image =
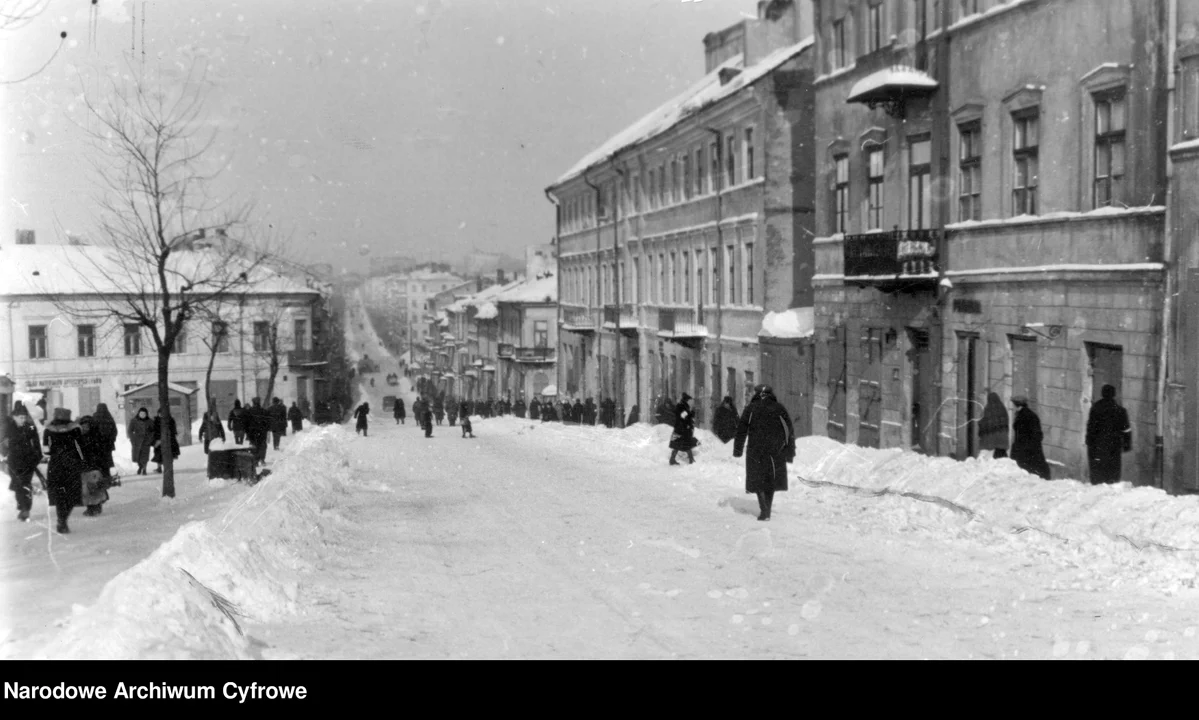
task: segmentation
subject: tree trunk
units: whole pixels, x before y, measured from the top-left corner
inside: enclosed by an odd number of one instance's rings
[[[277,354],[271,356],[270,367],[267,390],[267,397],[263,398],[263,404],[267,406],[274,396],[274,387],[279,368],[279,360]]]
[[[160,409],[163,415],[162,420],[162,433],[165,437],[160,439],[163,464],[162,497],[175,498],[175,492],[173,470],[173,456],[170,432],[170,391],[168,386],[169,372],[170,347],[165,345],[159,349],[158,366],[159,399]]]
[[[206,371],[204,389],[206,401],[206,413],[214,409],[211,405],[213,400],[210,389],[211,381],[211,377],[215,362],[215,358],[219,348],[219,339],[210,346],[210,356]]]

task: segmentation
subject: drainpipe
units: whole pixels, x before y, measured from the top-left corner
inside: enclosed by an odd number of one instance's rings
[[[557,309],[556,344],[555,350],[556,354],[555,369],[556,387],[561,388],[561,375],[563,354],[561,353],[562,319],[561,303],[562,299],[562,273],[560,263],[560,233],[562,209],[560,202],[548,189],[544,190],[547,199],[555,205],[555,224],[553,241],[554,249],[554,255],[556,262]],[[524,392],[528,392],[527,385]]]
[[[622,285],[622,267],[619,251],[619,234],[621,195],[620,188],[626,184],[626,176],[627,172],[622,166],[616,165],[614,158],[612,164],[620,179],[616,189],[614,201],[614,232],[613,239],[614,261],[615,312],[616,344],[615,358],[616,364],[618,395],[616,403],[618,416],[614,419],[615,427],[623,427],[623,421],[625,417],[624,408],[625,387],[624,380],[624,368],[625,362],[622,355],[621,310],[623,304]]]
[[[926,449],[930,454],[939,455],[943,444],[940,420],[944,396],[942,363],[941,359],[944,351],[944,319],[941,307],[943,299],[940,282],[946,278],[949,261],[947,232],[945,228],[950,219],[950,204],[948,198],[939,198],[936,202],[936,225],[939,230],[936,245],[939,268],[937,286],[934,290],[933,327],[935,334],[930,339],[930,355],[934,356],[933,380],[934,394],[930,417],[921,419],[921,423],[932,423],[931,447]],[[950,119],[949,115],[951,67],[949,27],[953,24],[951,2],[943,1],[941,5],[941,32],[936,41],[937,45],[935,75],[939,87],[933,102],[933,115],[932,150],[937,163],[937,178],[947,184],[950,178],[949,155]],[[926,424],[919,430],[922,435],[930,425]]]
[[[1173,297],[1177,281],[1174,275],[1177,265],[1173,258],[1173,203],[1174,189],[1173,168],[1168,149],[1174,141],[1177,33],[1178,9],[1177,0],[1169,0],[1168,7],[1166,82],[1167,100],[1166,123],[1166,143],[1167,151],[1165,156],[1166,188],[1163,257],[1165,280],[1160,350],[1158,369],[1156,406],[1156,430],[1154,446],[1154,465],[1156,485],[1165,489],[1164,454],[1164,439],[1166,391],[1172,322]]]
[[[722,307],[723,303],[724,253],[722,230],[722,199],[723,185],[722,180],[725,169],[724,164],[722,134],[721,130],[708,127],[704,128],[716,136],[716,163],[717,171],[713,179],[716,198],[717,276],[712,288],[716,295],[717,326],[716,353],[718,371],[714,380],[714,403],[718,404],[724,396],[723,383],[724,374],[722,333],[723,327],[723,316]]]
[[[596,269],[594,282],[596,303],[602,310],[601,261],[601,232],[599,218],[599,213],[602,197],[600,187],[591,182],[585,174],[583,178],[585,183],[595,191],[595,211],[594,215],[596,228]],[[597,391],[600,387],[600,375],[601,337],[602,319],[596,328],[594,348],[596,363]],[[593,311],[592,318],[596,317]],[[599,316],[602,318],[602,311]]]

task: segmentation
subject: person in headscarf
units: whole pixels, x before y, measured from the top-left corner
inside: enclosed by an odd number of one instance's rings
[[[120,481],[113,481],[111,470],[115,465],[113,455],[116,449],[118,430],[116,423],[105,403],[99,403],[92,417],[94,426],[93,431],[97,433],[101,441],[97,442],[97,449],[96,466],[105,480],[105,486],[117,485]]]
[[[989,392],[981,420],[979,422],[979,437],[981,450],[993,450],[993,457],[998,458],[1007,457],[1010,435],[1009,418],[1007,409],[997,392]]]
[[[672,436],[669,445],[671,452],[669,465],[678,465],[677,453],[681,451],[686,453],[690,465],[695,463],[693,450],[698,443],[694,436],[694,421],[690,405],[691,396],[684,392],[673,412],[675,419]]]
[[[153,434],[153,423],[146,407],[141,407],[130,421],[127,430],[127,435],[131,445],[132,461],[138,466],[137,475],[147,475],[146,467],[150,459],[154,439]]]
[[[52,421],[45,428],[43,442],[48,448],[49,461],[47,473],[47,492],[50,504],[56,508],[58,534],[66,534],[70,532],[67,521],[75,506],[81,503],[81,476],[86,468],[80,442],[81,434],[79,425],[71,420],[71,411],[66,408],[55,408]]]
[[[5,455],[10,481],[9,488],[16,496],[19,521],[28,521],[32,507],[33,491],[32,478],[43,456],[37,429],[24,406],[17,402],[12,413],[13,424],[7,432],[0,447],[0,454]]]
[[[1132,450],[1132,433],[1127,411],[1116,402],[1116,388],[1106,383],[1101,390],[1101,399],[1093,404],[1088,416],[1085,440],[1087,452],[1090,480],[1091,484],[1112,484],[1120,482],[1122,471],[1122,453]]]
[[[725,396],[721,404],[715,412],[713,423],[713,431],[722,443],[726,444],[735,438],[739,419],[738,413],[731,396]]]
[[[1042,449],[1043,433],[1038,415],[1030,409],[1028,399],[1024,396],[1016,396],[1011,399],[1017,409],[1013,423],[1013,441],[1011,447],[1011,458],[1025,471],[1047,480],[1050,479],[1051,473]]]
[[[792,422],[784,406],[778,403],[770,386],[762,384],[757,386],[754,398],[747,406],[739,423],[734,444],[734,457],[746,456],[746,493],[757,495],[760,508],[759,521],[768,521],[771,516],[774,492],[788,490],[786,464],[795,459],[795,438]]]

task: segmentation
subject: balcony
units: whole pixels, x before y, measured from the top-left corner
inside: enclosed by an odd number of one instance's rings
[[[902,289],[926,289],[937,285],[939,268],[938,245],[942,231],[938,229],[908,230],[895,230],[889,232],[871,233],[845,236],[843,250],[845,283],[854,285],[877,287],[886,291]]]
[[[327,360],[325,360],[313,350],[291,350],[287,352],[287,364],[289,368],[300,368],[321,366],[327,364]]]
[[[551,347],[515,347],[514,357],[517,362],[526,363],[550,363],[555,361],[555,349]]]
[[[708,337],[707,327],[702,323],[695,308],[679,309],[662,309],[658,311],[658,336],[691,347],[695,347]]]
[[[583,334],[595,333],[595,320],[589,308],[585,306],[561,304],[562,316],[562,330]]]
[[[514,357],[515,348],[513,344],[509,343],[498,343],[497,354],[499,358],[510,358]]]
[[[637,312],[635,305],[630,303],[614,304],[605,305],[603,309],[603,328],[608,329],[619,329],[623,334],[636,336],[639,323]]]

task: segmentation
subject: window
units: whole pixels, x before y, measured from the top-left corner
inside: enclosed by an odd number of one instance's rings
[[[747,370],[744,373],[744,402],[747,406],[754,395],[755,381],[755,376],[753,371]]]
[[[639,212],[641,208],[641,194],[642,190],[640,173],[633,173],[632,178],[632,208],[633,212]]]
[[[633,257],[633,301],[636,303],[642,303],[641,288],[641,280],[640,257]]]
[[[659,254],[658,259],[658,270],[657,299],[659,303],[665,302],[666,294],[666,259],[665,254]]]
[[[704,172],[705,168],[704,155],[704,149],[701,147],[695,150],[694,157],[694,167],[695,171],[694,180],[694,195],[698,196],[704,194]]]
[[[78,325],[77,331],[78,357],[95,357],[95,325]]]
[[[727,171],[726,184],[729,188],[736,184],[736,140],[735,135],[731,134],[726,137],[726,150],[727,154],[726,163],[726,173]]]
[[[847,224],[849,200],[849,162],[847,154],[835,158],[835,203],[834,214],[835,220],[834,233],[846,233],[848,229]]]
[[[685,200],[693,196],[692,167],[692,158],[689,152],[683,155],[683,194]]]
[[[123,327],[123,338],[124,354],[127,356],[141,355],[141,341],[140,326],[136,324],[125,324]]]
[[[657,186],[656,183],[656,170],[651,168],[648,172],[648,181],[647,204],[647,208],[656,208],[658,204],[655,194]]]
[[[683,294],[682,301],[685,303],[691,303],[691,280],[690,253],[684,250],[682,254],[683,268]]]
[[[753,128],[752,127],[744,129],[744,137],[745,179],[747,182],[754,179],[756,175],[754,147]]]
[[[270,323],[266,321],[255,321],[253,324],[253,347],[255,352],[267,352],[270,348]]]
[[[307,326],[307,319],[294,319],[294,349],[301,351],[308,349]]]
[[[172,351],[173,354],[185,354],[187,351],[187,331],[186,326],[182,326],[176,336],[174,345]]]
[[[678,301],[678,283],[677,260],[676,254],[673,250],[670,254],[670,262],[668,270],[669,293],[668,302],[674,303]]]
[[[708,181],[710,184],[712,192],[717,192],[719,189],[720,171],[721,173],[720,165],[719,148],[720,146],[718,141],[714,140],[710,143],[709,150],[709,161],[710,169]]]
[[[714,304],[717,302],[719,283],[718,248],[709,248],[709,264],[711,271],[712,281],[709,290],[709,303]]]
[[[705,301],[704,286],[703,279],[704,279],[702,266],[704,250],[700,249],[695,251],[695,272],[696,278],[695,291],[696,303],[702,305]]]
[[[548,325],[547,321],[541,320],[534,321],[534,347],[544,348],[548,346]]]
[[[29,326],[29,359],[43,359],[47,357],[47,326],[43,325],[38,325],[34,326]]]
[[[670,186],[670,198],[672,203],[676,203],[682,200],[681,183],[681,175],[679,165],[678,156],[676,155],[671,159],[670,164],[671,181]]]
[[[930,182],[931,178],[931,141],[927,137],[911,140],[909,146],[909,229],[926,229],[932,227]]]
[[[1037,214],[1038,158],[1038,147],[1039,141],[1037,108],[1013,116],[1014,141],[1013,146],[1014,174],[1013,195],[1013,214],[1018,215],[1024,214],[1033,215]]]
[[[1180,118],[1181,124],[1181,139],[1186,140],[1191,140],[1199,137],[1199,53],[1183,59],[1181,63],[1179,102],[1181,110]]]
[[[867,30],[867,52],[873,52],[883,48],[884,20],[882,2],[878,2],[868,7]]]
[[[658,170],[658,201],[660,207],[664,207],[667,203],[666,165],[662,164]]]
[[[866,225],[865,230],[882,229],[883,196],[885,168],[885,157],[883,148],[876,146],[868,152],[868,195]]]
[[[744,246],[744,254],[745,258],[744,262],[745,274],[743,285],[745,289],[745,304],[751,305],[755,305],[754,290],[754,263],[753,256],[754,242],[747,242]]]
[[[839,69],[847,66],[846,49],[846,28],[844,18],[832,22],[832,53],[831,57],[833,69]]]
[[[959,220],[981,220],[981,127],[979,121],[959,126]]]
[[[725,303],[734,304],[736,300],[736,287],[735,280],[736,276],[735,249],[733,245],[726,246],[725,260],[727,268],[727,275],[728,281],[725,293]]]
[[[1124,170],[1125,148],[1126,106],[1125,97],[1122,92],[1095,98],[1095,172],[1093,201],[1096,208],[1111,205],[1123,198],[1122,185]]]

